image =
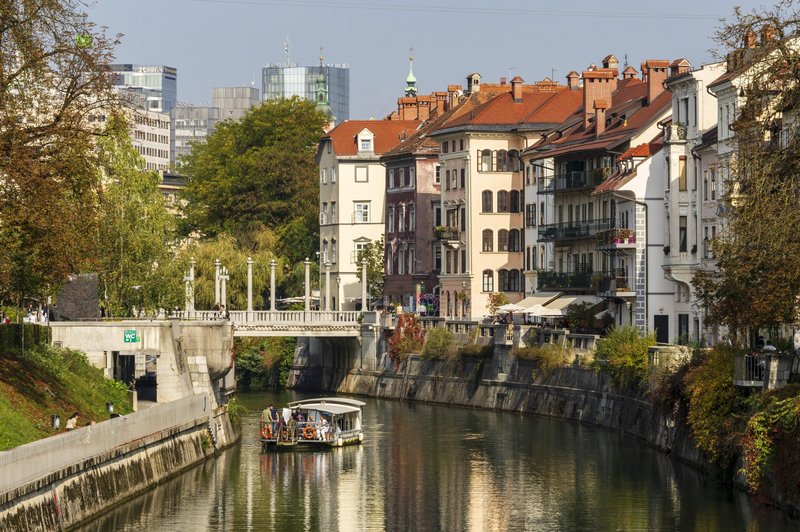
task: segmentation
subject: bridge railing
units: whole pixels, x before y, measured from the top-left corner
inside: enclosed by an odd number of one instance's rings
[[[281,324],[326,325],[333,324],[344,325],[355,325],[361,322],[362,311],[260,311],[229,311],[226,316],[235,323]],[[220,311],[177,311],[170,314],[172,318],[188,320],[209,320],[224,319]]]
[[[244,323],[276,323],[302,324],[307,325],[312,324],[358,324],[362,313],[359,311],[299,311],[230,311],[230,319],[235,322]]]

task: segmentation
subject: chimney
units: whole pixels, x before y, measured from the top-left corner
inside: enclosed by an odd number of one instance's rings
[[[507,78],[505,77],[500,77],[500,85],[506,85],[507,81]]]
[[[579,84],[580,76],[576,71],[572,71],[566,76],[567,80],[567,86],[571,89],[576,89]]]
[[[668,76],[669,61],[665,60],[651,60],[644,62],[648,72],[647,78],[648,90],[648,96],[647,101],[648,105],[651,103],[665,90],[663,84]]]
[[[449,108],[454,108],[458,105],[460,97],[463,93],[461,85],[448,85],[447,95],[448,95]]]
[[[635,68],[629,66],[622,72],[623,79],[635,79],[637,74]]]
[[[744,44],[743,42],[745,48],[756,48],[757,44],[757,36],[754,30],[751,27],[747,32],[744,39]]]
[[[763,45],[774,41],[776,36],[776,31],[774,26],[767,23],[762,26],[760,31],[761,35],[761,44]]]
[[[612,100],[612,95],[616,87],[616,78],[611,69],[599,69],[592,71],[583,71],[583,92],[584,130],[588,129],[591,116],[594,109],[596,101],[602,100],[609,104]]]
[[[648,71],[648,67],[646,62],[641,62],[642,81],[647,82],[649,73]]]
[[[687,59],[681,58],[682,59],[677,59],[670,64],[670,77],[680,75],[690,71],[691,69],[691,65]]]
[[[512,90],[511,90],[513,101],[516,103],[521,103],[523,100],[523,91],[522,89],[524,81],[520,76],[516,76],[511,80],[511,84]]]
[[[608,107],[608,102],[605,100],[595,100],[593,107],[595,111],[595,138],[599,137],[605,130],[606,122],[606,110]]]
[[[417,119],[421,121],[428,120],[431,114],[432,100],[431,96],[418,96],[416,104],[417,112]]]

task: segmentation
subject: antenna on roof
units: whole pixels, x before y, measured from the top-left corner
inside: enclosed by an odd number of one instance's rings
[[[629,66],[628,63],[628,59],[627,54],[624,54],[624,68],[627,68]]]
[[[554,76],[556,69],[553,67],[551,67],[551,75],[550,80],[555,80],[555,74]]]
[[[290,39],[288,35],[284,41],[283,40],[284,51],[286,55],[286,62],[288,66],[291,66],[290,53]]]
[[[320,46],[320,55],[319,57],[320,67],[323,67],[324,56],[323,53],[323,48],[324,47]]]

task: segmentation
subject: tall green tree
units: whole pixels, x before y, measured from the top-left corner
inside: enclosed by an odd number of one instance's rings
[[[770,328],[797,321],[800,296],[800,269],[797,265],[800,248],[800,175],[797,170],[800,159],[800,137],[798,129],[797,112],[800,100],[800,48],[797,37],[800,14],[796,1],[784,1],[773,7],[747,13],[737,9],[732,20],[724,24],[717,33],[717,40],[727,53],[727,64],[740,101],[733,129],[733,156],[720,161],[725,190],[722,200],[729,207],[723,234],[710,244],[717,258],[718,272],[697,275],[695,285],[708,313],[709,320],[729,327],[735,337],[744,340],[748,329]]]
[[[24,297],[36,297],[51,293],[67,274],[77,271],[93,256],[99,176],[96,170],[93,140],[98,130],[88,118],[114,106],[107,68],[115,42],[96,29],[86,15],[83,3],[71,0],[0,0],[0,176],[0,295],[0,299],[18,301]]]
[[[238,121],[229,120],[221,123],[203,145],[195,145],[185,161],[185,171],[189,177],[184,196],[187,201],[185,232],[196,231],[209,237],[227,231],[238,238],[243,234],[267,228],[276,233],[281,240],[280,245],[293,259],[312,255],[317,248],[318,174],[315,158],[318,143],[322,135],[326,117],[315,109],[314,104],[296,97],[291,99],[270,100],[253,109]]]
[[[175,218],[167,209],[158,187],[159,177],[157,173],[143,171],[144,162],[131,143],[127,121],[119,116],[111,116],[105,134],[98,141],[97,148],[105,183],[101,200],[98,246],[98,269],[101,285],[101,299],[107,311],[116,316],[129,315],[133,308],[149,311],[182,305],[183,299],[181,268],[176,266],[173,249]]]

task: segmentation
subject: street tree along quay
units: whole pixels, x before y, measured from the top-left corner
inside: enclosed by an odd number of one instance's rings
[[[123,117],[112,115],[108,121],[105,133],[97,142],[98,157],[104,182],[101,194],[97,245],[98,249],[96,270],[99,274],[102,305],[111,316],[129,316],[134,308],[152,313],[161,308],[171,308],[183,304],[182,265],[185,261],[177,261],[174,253],[175,217],[167,210],[158,186],[159,178],[158,173],[142,171],[145,162],[132,145],[129,134],[129,125]]]
[[[313,103],[295,97],[290,99],[270,100],[251,110],[238,121],[227,120],[219,124],[203,145],[195,145],[186,160],[184,170],[189,177],[184,197],[188,202],[183,230],[185,234],[195,231],[207,237],[229,232],[243,246],[249,234],[268,228],[278,237],[278,250],[295,263],[313,255],[318,248],[318,172],[315,159],[317,146],[327,118],[316,110]]]
[[[357,259],[357,276],[360,282],[362,276],[361,263],[362,259],[367,259],[367,278],[369,298],[372,300],[382,300],[384,292],[384,258],[385,246],[384,239],[381,235],[381,239],[370,241],[363,249],[358,252]]]
[[[86,118],[102,108],[108,109],[112,104],[106,69],[114,42],[110,40],[89,21],[80,3],[73,0],[0,0],[0,154],[0,260],[0,300],[19,302],[22,298],[52,291],[69,273],[81,270],[93,255],[92,249],[97,212],[97,196],[100,183],[93,143],[97,131]]]
[[[800,174],[797,170],[800,159],[800,138],[798,134],[797,110],[800,103],[800,42],[797,37],[800,19],[796,1],[789,1],[757,12],[745,13],[737,9],[733,21],[724,24],[717,32],[717,40],[723,49],[732,51],[728,56],[733,75],[742,80],[740,94],[742,102],[733,125],[734,154],[724,171],[729,177],[725,182],[725,201],[729,206],[725,231],[711,244],[718,264],[718,272],[704,272],[697,276],[695,286],[712,322],[727,326],[735,339],[742,343],[748,331],[771,329],[797,320],[800,292],[800,237]]]

